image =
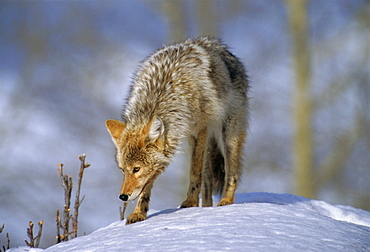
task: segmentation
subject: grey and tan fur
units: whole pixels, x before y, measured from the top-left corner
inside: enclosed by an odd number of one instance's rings
[[[222,195],[219,206],[228,205],[234,203],[234,195],[242,170],[241,158],[243,146],[246,136],[248,112],[248,100],[247,95],[249,86],[246,73],[242,63],[218,40],[206,37],[166,46],[157,51],[145,60],[137,72],[134,81],[123,115],[123,122],[115,120],[107,120],[106,125],[117,148],[117,161],[124,174],[120,198],[125,201],[139,198],[135,211],[126,219],[128,224],[146,219],[146,214],[148,210],[151,190],[154,181],[161,172],[168,166],[181,142],[185,140],[189,141],[191,157],[190,164],[190,182],[186,200],[182,203],[180,207],[195,207],[199,205],[199,194],[202,187],[202,206],[212,206],[212,193],[214,189],[218,189]]]

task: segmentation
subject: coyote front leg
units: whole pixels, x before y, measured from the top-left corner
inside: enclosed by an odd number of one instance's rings
[[[201,189],[202,179],[202,173],[204,168],[205,162],[205,155],[207,143],[207,129],[206,127],[198,132],[197,137],[192,137],[190,140],[190,145],[192,153],[191,161],[190,174],[190,182],[187,194],[187,199],[181,204],[181,208],[192,207],[199,207],[199,194]]]
[[[130,224],[141,221],[145,220],[147,216],[147,212],[149,208],[150,197],[151,195],[151,190],[153,186],[153,182],[149,182],[140,195],[136,206],[133,213],[128,216],[126,222],[126,224]]]

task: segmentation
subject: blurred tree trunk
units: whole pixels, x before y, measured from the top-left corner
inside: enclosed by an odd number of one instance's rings
[[[213,0],[198,0],[197,3],[197,8],[198,30],[198,35],[202,36],[206,35],[208,36],[217,37],[218,35],[218,21],[217,23],[218,17],[216,16],[215,7],[215,1]]]
[[[312,169],[313,165],[313,154],[312,133],[311,124],[312,110],[310,92],[310,59],[309,55],[307,17],[306,4],[306,0],[287,0],[286,2],[288,9],[288,19],[292,38],[293,56],[293,62],[295,74],[295,78],[293,108],[294,134],[293,139],[293,160],[294,174],[296,186],[296,194],[311,198],[315,197]]]
[[[184,10],[183,1],[179,0],[164,0],[166,1],[162,1],[162,11],[164,15],[168,20],[168,24],[170,25],[170,36],[169,40],[173,42],[177,42],[185,39],[187,35],[187,27],[186,16]]]

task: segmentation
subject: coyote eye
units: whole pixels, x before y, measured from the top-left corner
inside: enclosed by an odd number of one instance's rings
[[[133,173],[137,173],[140,169],[140,167],[134,167],[133,169]]]

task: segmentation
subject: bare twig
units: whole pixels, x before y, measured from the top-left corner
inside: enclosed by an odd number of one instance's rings
[[[27,235],[29,239],[29,241],[28,241],[25,239],[26,244],[30,247],[35,247],[36,249],[39,245],[42,233],[42,231],[43,221],[38,222],[39,228],[38,234],[35,238],[34,236],[33,229],[34,225],[32,221],[30,221],[29,224],[29,228],[27,228]]]
[[[123,210],[122,207],[119,207],[120,219],[120,220],[124,220],[124,216],[127,206],[128,202],[126,201],[127,202],[123,202]]]
[[[62,228],[60,216],[59,209],[57,209],[56,212],[56,219],[57,229],[57,233],[56,240],[57,238],[57,243],[60,243],[63,239],[62,234],[61,236],[60,231]]]
[[[66,241],[68,240],[69,228],[69,222],[72,217],[70,213],[71,209],[70,210],[71,200],[71,196],[73,184],[72,181],[72,177],[67,174],[63,174],[63,164],[59,163],[61,164],[58,164],[59,177],[61,178],[62,185],[64,189],[64,196],[65,202],[63,212],[63,222],[59,223],[63,231],[63,238],[62,240],[60,234],[57,239],[57,240],[61,239],[61,241]],[[59,215],[59,210],[58,213]],[[61,222],[60,218],[59,219]]]
[[[7,241],[7,246],[5,246],[7,247],[3,246],[4,251],[8,250],[9,248],[10,250],[10,240],[9,233],[6,233]]]
[[[59,173],[58,175],[61,179],[65,194],[65,201],[63,213],[63,222],[61,219],[60,214],[58,209],[56,213],[57,233],[56,240],[57,238],[57,243],[64,241],[68,241],[70,239],[77,237],[78,227],[78,222],[79,208],[85,197],[84,195],[80,200],[80,195],[82,180],[85,168],[89,168],[90,164],[85,162],[86,155],[84,154],[78,157],[81,162],[79,174],[79,178],[77,184],[77,188],[74,205],[74,212],[72,215],[70,205],[71,207],[71,196],[73,184],[72,181],[72,176],[66,175],[63,174],[63,164],[59,164],[58,169]],[[70,220],[72,220],[72,231],[69,231],[70,224]],[[61,234],[60,230],[63,230],[63,234]]]
[[[73,238],[77,237],[78,227],[78,220],[79,208],[81,204],[85,197],[85,195],[83,196],[81,200],[80,199],[80,192],[82,181],[83,175],[85,168],[87,168],[91,165],[88,163],[85,164],[86,153],[81,156],[78,156],[78,157],[81,162],[79,174],[78,185],[76,193],[74,209],[73,224],[72,222],[73,232],[72,238]]]
[[[2,250],[0,247],[0,252],[3,251],[5,252],[6,250],[10,249],[10,242],[9,233],[6,233],[7,243],[6,247],[5,245],[2,246]],[[2,231],[3,231],[5,227],[5,223],[3,223],[0,227],[0,233],[2,233]]]
[[[26,244],[30,247],[34,247],[33,234],[33,227],[34,225],[32,221],[30,221],[29,224],[29,228],[27,228],[27,236],[28,236],[30,240],[29,242],[25,239]]]
[[[39,228],[38,235],[36,237],[36,242],[35,247],[38,248],[40,243],[42,233],[43,221],[39,221],[41,222],[38,222]]]

